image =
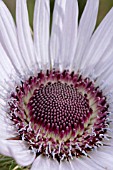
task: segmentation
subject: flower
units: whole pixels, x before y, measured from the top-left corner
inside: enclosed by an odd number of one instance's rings
[[[78,25],[78,5],[77,0],[56,0],[54,9],[51,36],[50,33],[50,11],[49,0],[36,0],[34,14],[34,19],[33,36],[30,30],[26,0],[16,0],[16,26],[9,11],[2,0],[0,0],[0,74],[0,126],[0,153],[14,158],[19,165],[26,166],[32,164],[31,170],[49,170],[54,169],[58,170],[81,169],[96,169],[100,170],[104,169],[113,170],[113,126],[112,122],[113,114],[113,86],[113,61],[112,57],[113,53],[113,23],[112,19],[113,15],[113,8],[94,32],[98,12],[99,0],[92,1],[88,0]]]

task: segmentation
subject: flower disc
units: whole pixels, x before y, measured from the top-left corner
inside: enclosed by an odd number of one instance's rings
[[[109,113],[106,98],[99,89],[89,78],[83,78],[81,75],[72,73],[65,71],[61,73],[53,70],[54,71],[47,71],[46,74],[40,72],[37,77],[31,77],[27,80],[25,82],[21,82],[21,86],[17,86],[15,92],[11,94],[11,98],[8,104],[9,106],[9,111],[10,119],[13,121],[18,133],[19,138],[23,140],[27,141],[30,148],[36,150],[37,154],[41,154],[46,155],[54,159],[61,160],[73,158],[73,156],[87,155],[89,151],[101,144],[106,132],[106,128],[108,125],[107,118]]]

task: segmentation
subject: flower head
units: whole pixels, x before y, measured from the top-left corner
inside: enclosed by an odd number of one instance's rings
[[[26,166],[32,164],[31,170],[59,169],[64,170],[75,169],[96,169],[100,170],[104,169],[113,170],[113,126],[112,121],[113,115],[112,111],[113,93],[113,67],[112,69],[113,61],[112,57],[113,53],[113,24],[112,20],[113,14],[113,8],[94,32],[98,12],[99,0],[92,1],[88,0],[78,25],[78,4],[77,0],[56,0],[53,15],[52,30],[50,34],[50,9],[49,0],[36,0],[35,5],[34,16],[33,37],[30,30],[27,6],[26,0],[16,0],[16,26],[9,11],[2,0],[0,2],[0,70],[1,74],[0,81],[0,133],[0,153],[14,158],[19,165]]]

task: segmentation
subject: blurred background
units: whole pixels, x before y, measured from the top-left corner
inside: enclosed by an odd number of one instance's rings
[[[1,155],[0,156],[0,170],[28,170],[31,168],[29,167],[24,167],[24,168],[16,164],[16,162],[11,158],[5,157]],[[113,0],[100,0],[99,15],[98,13],[97,27],[106,14],[110,9],[112,6],[113,8]],[[33,15],[35,0],[28,0],[28,5],[29,17],[31,28],[33,24]],[[11,12],[15,20],[15,12],[16,0],[2,0],[4,1]],[[85,5],[86,1],[87,0],[78,0],[79,6],[79,20],[81,16],[81,15]],[[51,10],[51,21],[52,19],[52,13],[54,5],[54,1],[56,0],[50,0]]]

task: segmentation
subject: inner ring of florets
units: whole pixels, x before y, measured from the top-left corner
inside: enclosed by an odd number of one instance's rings
[[[9,109],[8,113],[16,128],[17,129],[19,138],[25,141],[27,141],[31,149],[36,149],[37,154],[41,154],[46,155],[54,159],[61,160],[66,159],[73,158],[73,156],[87,155],[88,151],[92,149],[101,145],[101,142],[104,137],[106,133],[106,127],[110,124],[107,121],[108,113],[108,106],[106,100],[106,98],[99,89],[98,87],[95,87],[94,83],[88,78],[83,78],[81,75],[72,73],[65,71],[61,73],[53,70],[54,71],[47,71],[46,73],[40,72],[37,76],[31,77],[27,80],[25,82],[21,82],[21,85],[16,87],[15,92],[11,94],[11,98],[8,104],[9,105]]]

